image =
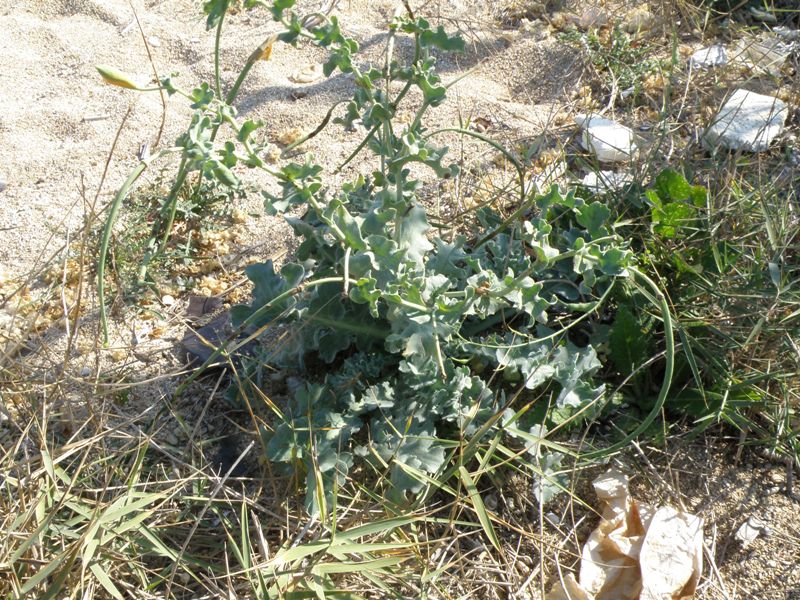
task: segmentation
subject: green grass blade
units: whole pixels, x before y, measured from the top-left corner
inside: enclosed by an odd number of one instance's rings
[[[502,552],[501,546],[484,504],[475,484],[469,472],[461,465],[458,472],[470,498],[472,504],[484,531],[492,544],[498,552]]]

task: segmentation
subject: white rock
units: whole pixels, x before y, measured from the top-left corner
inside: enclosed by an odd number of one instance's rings
[[[774,97],[738,89],[730,97],[722,107],[707,130],[704,136],[706,143],[713,147],[718,145],[733,150],[741,149],[746,151],[759,152],[767,150],[770,144],[784,130],[784,123],[788,115],[788,108],[786,103]]]
[[[786,44],[777,36],[768,33],[764,33],[755,38],[749,37],[739,39],[736,44],[736,54],[737,60],[757,73],[772,75],[776,77],[780,76],[784,65],[794,48],[794,44]]]
[[[320,79],[324,76],[323,65],[319,63],[313,63],[297,70],[291,74],[288,78],[291,82],[301,84],[310,84]]]
[[[780,38],[786,42],[796,41],[800,40],[800,30],[794,30],[787,27],[781,26],[773,28],[773,33],[777,34]]]
[[[150,46],[154,48],[158,48],[161,44],[160,40],[158,37],[154,36],[150,36],[147,41]]]
[[[545,513],[545,519],[552,525],[556,527],[560,526],[561,520],[558,515],[552,512]]]
[[[174,297],[168,294],[164,295],[161,299],[162,304],[166,306],[170,306],[174,305],[176,301]]]
[[[633,182],[633,178],[629,173],[621,172],[619,173],[607,170],[603,170],[598,172],[590,172],[582,179],[582,185],[592,191],[599,194],[618,190]]]
[[[573,120],[584,130],[581,137],[581,144],[584,149],[594,154],[600,162],[621,162],[630,160],[636,148],[634,141],[634,132],[630,129],[613,121],[598,116],[576,115]]]
[[[707,68],[724,65],[728,62],[727,54],[723,45],[714,45],[709,47],[701,49],[693,53],[689,60],[690,66],[696,68]]]
[[[738,529],[735,534],[735,538],[742,543],[742,548],[746,548],[763,532],[764,524],[759,518],[752,514]]]

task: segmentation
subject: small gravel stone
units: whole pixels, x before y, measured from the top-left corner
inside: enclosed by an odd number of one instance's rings
[[[552,512],[548,512],[545,516],[545,519],[551,524],[556,527],[558,527],[561,523],[561,519],[556,514]]]
[[[171,306],[174,305],[176,301],[174,297],[168,294],[163,296],[161,300],[163,305],[167,306]]]
[[[81,377],[86,377],[90,376],[92,370],[88,367],[84,367],[80,370],[79,375]]]

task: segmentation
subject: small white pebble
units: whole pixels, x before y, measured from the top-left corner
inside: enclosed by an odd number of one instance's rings
[[[150,36],[147,41],[150,46],[156,48],[160,46],[161,44],[160,39],[155,36]]]
[[[174,305],[176,301],[174,297],[168,294],[164,295],[161,299],[162,304],[166,306],[170,306]]]
[[[545,516],[545,519],[552,525],[556,527],[558,527],[561,523],[561,522],[560,518],[556,514],[552,512],[548,512]]]

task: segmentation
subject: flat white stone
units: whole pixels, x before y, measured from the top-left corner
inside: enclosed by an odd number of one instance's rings
[[[691,66],[697,68],[707,68],[725,65],[728,61],[726,50],[723,45],[714,45],[709,47],[701,49],[692,54],[689,60]]]
[[[601,162],[609,163],[629,161],[636,148],[634,141],[634,131],[618,123],[598,116],[576,115],[573,120],[583,129],[581,140],[581,144],[584,149],[592,153]]]
[[[792,52],[794,45],[785,43],[777,36],[768,33],[764,33],[755,38],[747,37],[738,40],[736,44],[736,54],[737,60],[757,73],[766,74],[776,77],[781,75],[784,64]]]
[[[789,110],[786,103],[774,97],[738,89],[730,97],[722,107],[707,130],[704,136],[706,143],[713,147],[719,146],[733,150],[740,149],[753,152],[761,152],[767,150],[774,139],[782,133]]]
[[[582,185],[595,193],[601,194],[618,190],[633,182],[633,177],[628,173],[603,170],[598,172],[590,172],[582,179]]]

